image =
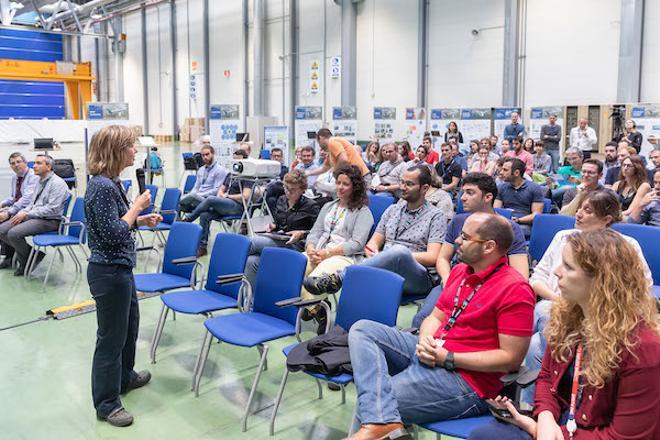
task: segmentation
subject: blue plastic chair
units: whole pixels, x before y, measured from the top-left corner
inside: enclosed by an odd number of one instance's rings
[[[654,286],[654,294],[657,299],[660,299],[660,228],[652,226],[624,223],[616,223],[611,228],[621,233],[634,238],[639,244],[652,274]]]
[[[27,279],[29,279],[36,265],[36,257],[41,250],[50,247],[56,249],[50,261],[44,280],[44,284],[46,284],[51,270],[57,254],[63,259],[62,249],[65,249],[74,262],[77,272],[82,273],[82,265],[72,248],[76,246],[81,248],[87,258],[87,253],[84,246],[86,242],[85,215],[84,198],[78,197],[75,202],[69,220],[64,216],[56,233],[47,233],[35,235],[32,240],[33,245],[27,260],[26,265],[27,270],[25,272]],[[70,201],[70,196],[65,203],[66,207]]]
[[[552,214],[541,214],[535,216],[533,221],[529,244],[529,253],[533,262],[538,262],[542,257],[555,235],[558,231],[574,228],[575,222],[575,217]]]
[[[543,202],[544,204],[542,213],[547,214],[551,213],[552,200],[548,198],[544,198]]]
[[[186,178],[184,185],[183,192],[184,195],[189,193],[194,187],[196,183],[197,177],[196,175],[188,175]]]
[[[504,208],[494,208],[495,213],[504,217],[510,220],[512,217],[512,210]]]
[[[456,200],[456,214],[460,214],[465,212],[463,205],[462,199],[461,198],[461,194],[459,194]]]
[[[132,180],[128,179],[120,180],[125,192],[128,193],[130,189],[132,186]]]
[[[369,193],[368,197],[369,203],[369,208],[371,212],[374,219],[374,223],[371,230],[370,237],[374,232],[382,216],[386,209],[394,203],[394,197],[388,197],[376,196]]]
[[[156,198],[158,193],[159,187],[155,185],[148,184],[144,186],[146,190],[147,188],[150,192],[151,201],[151,205],[140,213],[140,215],[146,215],[151,213],[154,211],[155,203]]]
[[[136,290],[141,292],[150,293],[162,292],[175,289],[188,287],[193,288],[196,283],[196,274],[195,269],[197,265],[196,258],[185,264],[180,264],[176,260],[186,258],[195,257],[197,249],[201,238],[202,230],[198,224],[177,222],[172,225],[165,245],[162,266],[157,269],[156,273],[138,274],[134,275]],[[137,249],[140,251],[159,252],[151,246]]]
[[[159,296],[163,304],[159,320],[151,343],[151,357],[152,363],[156,363],[156,352],[166,321],[169,310],[186,314],[200,314],[211,318],[213,312],[226,309],[237,308],[242,311],[244,304],[250,304],[250,287],[246,280],[242,277],[251,244],[250,239],[243,235],[222,233],[217,235],[211,254],[205,287],[199,290],[186,290],[167,293]],[[231,275],[233,279],[238,276],[238,280],[226,283],[217,283],[218,277]]]
[[[175,221],[178,213],[179,204],[181,196],[181,191],[177,188],[166,188],[161,204],[157,211],[163,217],[163,221],[152,228],[146,226],[142,226],[137,229],[140,231],[152,231],[162,244],[166,243],[165,242],[164,232],[169,231],[172,225]]]
[[[253,304],[250,311],[220,316],[206,320],[204,324],[207,330],[196,364],[193,386],[196,396],[199,396],[199,386],[213,338],[226,343],[243,347],[257,347],[261,354],[259,366],[251,389],[242,420],[242,430],[247,431],[247,420],[254,395],[262,373],[265,369],[268,350],[266,342],[288,336],[296,335],[300,332],[297,323],[297,312],[295,308],[280,308],[275,304],[280,301],[297,297],[300,293],[307,260],[302,253],[282,248],[267,248],[262,251],[253,298]]]
[[[404,279],[398,274],[381,269],[358,265],[347,268],[343,284],[341,297],[338,304],[335,324],[348,331],[355,322],[364,319],[382,323],[389,326],[395,326],[403,289]],[[321,381],[331,382],[339,385],[342,392],[342,404],[345,403],[345,386],[353,381],[353,376],[345,373],[333,376],[317,373],[306,373],[316,379],[319,392],[319,399],[322,399],[322,390]],[[270,435],[274,435],[274,428],[275,420],[281,401],[289,373],[286,367],[283,376],[271,416],[270,427]],[[296,343],[283,349],[285,357],[300,343]]]
[[[445,435],[461,439],[466,439],[474,429],[492,422],[496,419],[488,414],[483,416],[473,417],[462,419],[456,419],[430,423],[419,425],[423,428],[438,434],[438,437]]]

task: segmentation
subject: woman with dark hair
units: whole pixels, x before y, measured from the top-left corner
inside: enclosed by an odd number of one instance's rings
[[[445,142],[449,142],[449,138],[453,138],[457,139],[458,143],[460,144],[464,143],[462,134],[458,129],[458,127],[455,121],[450,121],[448,124],[447,128],[447,132],[445,132],[444,136]]]
[[[534,149],[535,143],[534,139],[530,138],[528,138],[524,140],[523,147],[524,150],[531,154],[534,154]]]
[[[629,156],[622,161],[619,176],[619,180],[615,182],[612,188],[617,194],[622,207],[624,219],[629,216],[633,206],[639,203],[652,188],[648,182],[648,175],[643,163],[638,156]]]
[[[569,234],[562,252],[561,264],[554,270],[561,295],[553,306],[547,329],[548,346],[536,384],[533,418],[521,414],[509,400],[500,396],[489,404],[508,413],[510,417],[473,430],[469,440],[498,439],[627,439],[650,440],[660,438],[660,379],[660,333],[654,300],[643,273],[643,264],[636,249],[617,232],[605,230]]]
[[[336,273],[346,267],[360,262],[364,256],[364,248],[370,233],[374,220],[368,205],[367,190],[365,183],[358,168],[352,165],[339,167],[334,173],[336,181],[337,199],[324,205],[307,238],[305,251],[308,261],[305,275],[315,277]],[[302,317],[308,319],[315,318],[319,323],[319,331],[323,328],[327,319],[323,308],[317,306]],[[314,298],[304,287],[301,292],[301,296],[306,299]]]
[[[472,166],[474,162],[478,156],[478,152],[480,144],[479,140],[471,140],[469,144],[469,152],[467,155],[467,159],[468,171]]]
[[[636,124],[634,120],[630,119],[625,121],[624,129],[617,139],[617,143],[623,140],[627,140],[631,146],[635,148],[636,152],[639,154],[643,140],[643,134],[637,130]]]
[[[409,142],[404,140],[397,145],[399,155],[400,155],[404,162],[407,162],[413,159],[414,159],[415,156],[411,149],[411,146]]]

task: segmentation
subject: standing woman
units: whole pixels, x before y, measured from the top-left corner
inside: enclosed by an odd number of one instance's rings
[[[462,134],[458,129],[457,125],[455,121],[451,121],[448,125],[448,130],[444,135],[445,142],[449,142],[449,139],[453,137],[453,138],[458,139],[457,140],[459,144],[463,144],[464,143]]]
[[[631,119],[625,121],[624,128],[623,132],[618,136],[617,142],[624,140],[626,140],[634,147],[638,154],[640,152],[643,139],[643,134],[637,130],[635,121]]]
[[[121,171],[133,165],[136,153],[134,133],[124,126],[110,126],[102,129],[93,136],[88,155],[89,180],[85,196],[85,212],[87,224],[88,244],[91,251],[87,273],[91,293],[96,302],[98,330],[92,368],[92,394],[97,417],[115,426],[129,426],[133,421],[133,416],[123,408],[119,395],[147,384],[152,376],[148,371],[135,372],[133,368],[139,324],[139,312],[132,270],[135,265],[136,257],[134,230],[141,225],[153,227],[163,219],[159,214],[138,215],[152,203],[149,190],[138,196],[131,207],[119,179]]]

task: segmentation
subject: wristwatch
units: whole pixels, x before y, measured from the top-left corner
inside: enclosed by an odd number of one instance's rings
[[[454,360],[454,353],[452,352],[447,352],[445,360],[442,367],[449,371],[453,371],[455,369]]]

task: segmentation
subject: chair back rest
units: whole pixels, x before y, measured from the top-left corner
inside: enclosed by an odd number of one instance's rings
[[[638,242],[642,250],[644,256],[652,274],[654,285],[660,285],[660,228],[656,226],[652,226],[624,223],[617,223],[611,226],[615,230],[620,233],[633,238]]]
[[[512,210],[504,208],[494,208],[495,213],[504,217],[510,220],[512,217]]]
[[[396,325],[397,315],[402,295],[404,280],[399,274],[382,269],[358,265],[347,268],[338,305],[335,323],[348,332],[353,324],[359,320],[364,319],[375,321],[390,326]]]
[[[128,192],[132,185],[132,180],[128,179],[120,180],[125,192]]]
[[[196,183],[197,177],[196,175],[188,175],[184,184],[183,194],[187,194],[188,193],[193,189]]]
[[[68,215],[70,204],[72,199],[72,195],[71,193],[67,193],[67,196],[65,200],[62,214],[63,216],[68,217]]]
[[[543,209],[543,213],[546,214],[552,213],[551,212],[551,210],[552,200],[548,198],[544,198],[543,204],[544,203]]]
[[[220,233],[216,235],[215,242],[210,257],[207,280],[205,288],[233,298],[237,298],[241,282],[223,285],[216,284],[217,276],[226,275],[239,273],[243,273],[251,245],[250,239],[244,235],[225,233]]]
[[[307,262],[306,257],[300,252],[282,248],[267,248],[262,251],[254,289],[254,304],[253,311],[266,314],[289,322],[294,326],[297,312],[296,307],[277,307],[275,303],[282,300],[300,296],[302,284]]]
[[[557,232],[568,229],[574,228],[575,224],[575,217],[552,214],[539,214],[534,217],[529,244],[529,253],[533,261],[539,261],[545,252]]]
[[[201,239],[202,229],[198,224],[179,222],[175,222],[172,226],[168,235],[164,251],[162,272],[173,275],[189,278],[194,267],[194,264],[176,265],[171,262],[175,259],[186,257],[195,256]]]
[[[386,209],[394,203],[394,198],[392,197],[378,196],[370,194],[368,197],[369,201],[369,208],[371,212],[374,219],[374,223],[371,230],[370,235],[373,234],[382,216]]]
[[[77,197],[75,201],[69,218],[71,222],[80,222],[84,224],[86,223],[85,210],[84,197]],[[79,237],[82,226],[70,226],[68,229],[68,235],[74,237],[78,238]],[[82,243],[86,242],[86,231],[82,237]]]
[[[145,188],[150,191],[151,201],[151,205],[140,213],[140,215],[145,215],[149,214],[153,212],[155,202],[158,192],[158,186],[149,184],[148,183],[145,187]]]
[[[160,209],[163,211],[178,211],[179,203],[181,196],[181,191],[177,188],[167,188],[165,192],[162,200]],[[163,218],[163,223],[173,224],[176,218],[176,213],[166,213],[162,214]]]

